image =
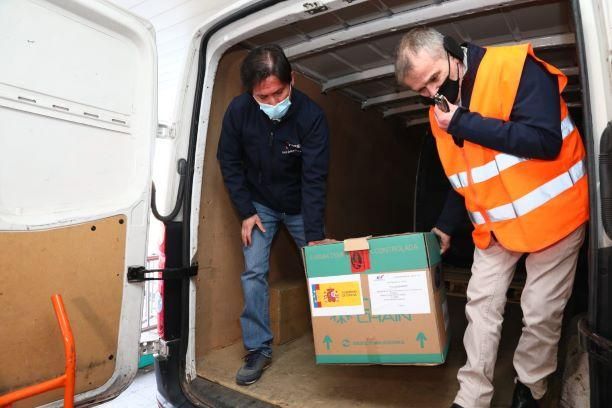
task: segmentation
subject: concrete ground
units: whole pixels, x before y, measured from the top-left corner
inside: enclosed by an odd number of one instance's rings
[[[157,407],[156,396],[156,381],[153,366],[149,366],[139,370],[138,374],[132,384],[120,396],[113,400],[99,405],[99,407],[110,408],[153,408]]]

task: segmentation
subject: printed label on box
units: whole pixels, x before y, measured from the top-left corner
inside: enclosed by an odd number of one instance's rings
[[[414,271],[410,272],[400,272],[373,274],[368,275],[371,304],[371,315],[398,314],[428,314],[431,312],[427,281],[426,271]]]
[[[361,273],[366,271],[371,268],[370,263],[369,250],[359,250],[350,252],[351,272],[356,273]]]
[[[359,275],[344,275],[339,276],[312,278],[308,279],[312,316],[360,315],[365,313],[360,279]]]

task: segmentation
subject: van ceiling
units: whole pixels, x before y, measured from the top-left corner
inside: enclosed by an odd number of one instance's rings
[[[417,95],[396,83],[394,76],[394,59],[395,49],[402,35],[415,26],[426,25],[434,27],[444,34],[452,36],[460,42],[471,42],[482,46],[531,42],[537,55],[561,69],[570,78],[564,96],[570,107],[579,107],[580,93],[573,21],[569,1],[483,0],[379,0],[361,1],[355,0],[343,2],[344,8],[330,10],[325,8],[314,14],[304,13],[305,19],[261,34],[242,43],[248,49],[267,43],[276,43],[283,47],[295,70],[320,83],[322,92],[340,92],[359,102],[363,109],[375,108],[381,111],[384,117],[399,117],[409,126],[425,123],[427,119],[427,107],[419,103]]]

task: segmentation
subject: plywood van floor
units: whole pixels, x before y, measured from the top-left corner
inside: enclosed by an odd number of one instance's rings
[[[307,335],[287,344],[275,347],[273,363],[258,382],[248,387],[242,387],[235,384],[235,374],[242,362],[243,348],[241,342],[209,353],[198,363],[198,375],[207,379],[264,401],[283,407],[332,407],[336,408],[377,407],[396,407],[433,408],[450,406],[458,389],[456,374],[465,361],[462,338],[466,323],[464,313],[465,299],[449,298],[449,309],[451,321],[452,339],[447,362],[439,366],[352,366],[316,365],[314,361],[314,349],[311,335]],[[508,304],[495,375],[495,392],[492,407],[509,407],[513,388],[512,355],[520,335],[521,317],[520,306]]]

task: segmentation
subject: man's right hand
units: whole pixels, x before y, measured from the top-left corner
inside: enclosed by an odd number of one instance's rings
[[[450,248],[451,240],[451,236],[445,233],[437,228],[433,227],[431,231],[439,237],[440,241],[441,254],[443,254]]]
[[[266,232],[261,220],[257,214],[243,220],[242,225],[241,235],[242,237],[242,241],[245,246],[250,246],[252,241],[251,237],[252,231],[255,225],[264,233]]]

